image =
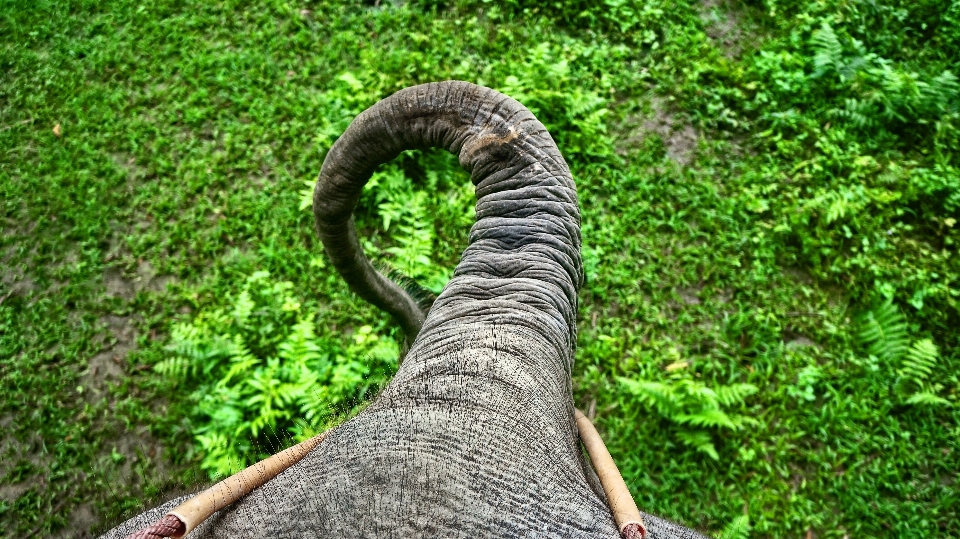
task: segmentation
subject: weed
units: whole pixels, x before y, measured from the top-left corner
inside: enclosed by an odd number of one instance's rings
[[[11,0],[0,4],[0,364],[3,444],[0,448],[0,536],[83,534],[93,513],[101,528],[170,491],[232,467],[356,409],[388,375],[401,335],[387,317],[356,299],[326,263],[314,237],[304,184],[315,178],[326,151],[358,112],[404,86],[452,77],[491,86],[522,100],[546,123],[578,182],[587,281],[582,291],[574,385],[578,406],[595,401],[596,422],[643,510],[729,537],[960,536],[958,327],[960,130],[960,6],[934,0],[869,2],[776,0],[712,3],[710,21],[698,1],[464,1],[243,3]],[[472,223],[473,186],[452,155],[417,150],[380,169],[362,196],[356,217],[367,253],[437,291],[451,274]],[[708,28],[724,17],[745,33],[734,54]],[[677,159],[675,133],[686,133],[689,148]]]

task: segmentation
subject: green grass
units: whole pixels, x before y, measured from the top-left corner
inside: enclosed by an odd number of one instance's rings
[[[170,491],[207,480],[200,434],[211,425],[192,395],[217,376],[187,382],[153,367],[176,356],[168,347],[176,324],[231,306],[251,275],[266,270],[276,282],[289,281],[302,312],[315,312],[316,336],[329,350],[355,350],[364,331],[399,342],[400,332],[386,317],[358,300],[324,262],[300,193],[318,172],[324,153],[357,113],[395,90],[418,83],[457,77],[499,89],[521,100],[545,122],[571,166],[580,190],[587,283],[581,294],[579,347],[575,377],[577,405],[596,412],[597,421],[641,508],[721,536],[734,537],[960,537],[960,380],[960,259],[956,256],[960,232],[960,4],[939,2],[755,1],[740,2],[381,2],[1,2],[0,7],[0,293],[0,536],[79,535],[98,530]],[[361,202],[358,217],[370,253],[436,288],[456,263],[472,218],[467,177],[448,155],[413,151],[388,168]],[[289,429],[253,440],[245,459],[265,450]]]

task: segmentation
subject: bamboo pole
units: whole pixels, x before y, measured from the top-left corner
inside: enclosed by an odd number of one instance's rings
[[[179,538],[185,536],[213,514],[235,502],[248,493],[266,483],[303,458],[313,449],[318,446],[330,431],[327,431],[248,467],[191,498],[166,514],[176,517],[183,523],[185,528],[183,532],[172,537]]]
[[[627,486],[610,454],[596,429],[590,420],[579,409],[575,409],[575,417],[581,440],[589,455],[608,501],[612,514],[623,539],[642,539],[646,534],[646,528],[639,510]]]

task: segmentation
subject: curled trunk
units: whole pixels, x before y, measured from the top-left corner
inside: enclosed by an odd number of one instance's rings
[[[520,103],[494,90],[454,81],[416,86],[398,92],[359,115],[327,154],[313,198],[317,229],[331,260],[356,293],[395,316],[413,345],[392,382],[364,412],[336,429],[303,460],[197,529],[201,537],[499,537],[614,538],[619,535],[603,494],[591,485],[578,443],[571,387],[577,296],[581,284],[580,221],[575,187],[567,165],[544,126]],[[456,154],[477,188],[477,219],[457,269],[427,316],[404,290],[377,272],[361,251],[352,215],[363,186],[375,169],[406,149],[442,147]],[[645,514],[652,537],[695,537],[690,531]]]
[[[378,431],[385,428],[398,437],[373,444],[385,447],[419,447],[404,456],[402,469],[385,460],[350,479],[374,487],[370,480],[385,487],[390,469],[417,491],[416,510],[399,506],[405,488],[395,483],[393,514],[409,516],[413,511],[434,512],[434,518],[422,519],[413,526],[446,534],[459,529],[466,536],[508,535],[534,529],[564,531],[565,536],[615,536],[607,507],[588,485],[581,464],[574,421],[570,374],[574,347],[577,292],[582,281],[579,216],[575,186],[568,167],[545,127],[519,102],[493,90],[462,82],[445,82],[404,89],[359,115],[327,155],[313,199],[318,231],[331,260],[357,293],[395,316],[413,344],[395,379],[366,413]],[[396,157],[402,150],[441,147],[457,155],[477,188],[476,220],[460,263],[426,319],[403,290],[376,272],[361,252],[351,215],[364,185],[377,166]]]
[[[364,185],[378,166],[390,161],[405,150],[439,147],[458,155],[461,165],[471,173],[477,196],[477,221],[471,232],[470,241],[449,289],[477,280],[518,286],[521,292],[538,291],[526,301],[538,307],[547,298],[562,333],[572,337],[577,289],[581,282],[579,219],[575,187],[568,168],[546,128],[520,103],[493,90],[462,82],[449,82],[422,85],[402,90],[360,114],[327,154],[314,195],[314,211],[317,229],[330,260],[357,294],[394,316],[412,343],[426,318],[418,305],[403,289],[376,271],[361,250],[352,216]],[[451,290],[444,294],[448,299],[459,296]]]

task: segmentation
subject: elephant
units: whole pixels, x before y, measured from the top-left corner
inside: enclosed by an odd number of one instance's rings
[[[578,291],[583,281],[579,208],[576,188],[568,166],[544,125],[521,103],[495,90],[460,81],[444,81],[402,89],[358,115],[327,153],[314,191],[313,206],[316,228],[330,261],[357,294],[394,317],[410,345],[393,379],[361,413],[338,427],[298,463],[201,524],[189,537],[282,537],[619,538],[608,504],[578,441],[572,393]],[[476,220],[456,270],[428,311],[403,287],[375,269],[361,248],[352,214],[363,187],[377,167],[407,150],[434,147],[450,150],[470,174],[476,193]],[[179,497],[131,519],[101,537],[119,539],[157,520],[184,499]],[[704,538],[698,532],[646,513],[647,537],[678,539]]]

